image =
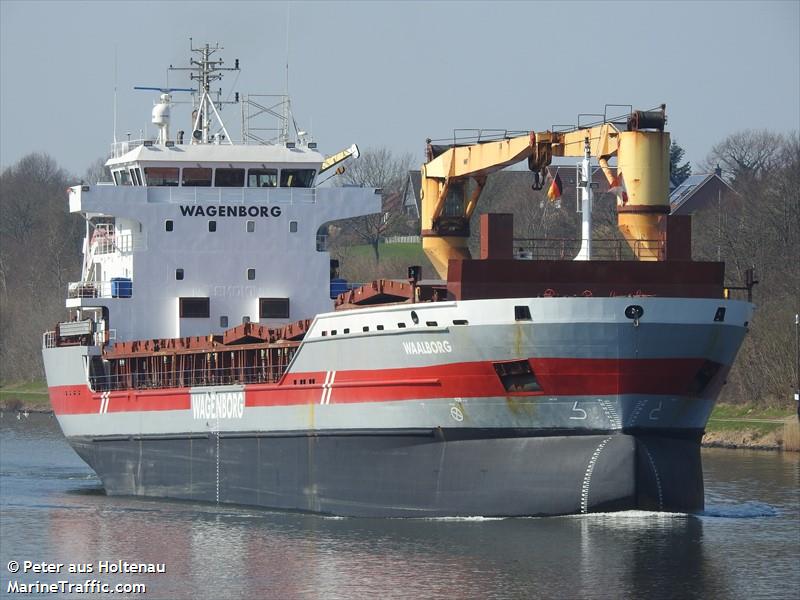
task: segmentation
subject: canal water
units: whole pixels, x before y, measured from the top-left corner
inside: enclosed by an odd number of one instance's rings
[[[144,584],[147,592],[125,597],[158,598],[459,598],[799,598],[800,583],[800,507],[797,454],[710,449],[703,452],[706,483],[706,511],[700,515],[639,512],[548,518],[406,520],[402,519],[346,519],[170,501],[106,497],[91,470],[68,447],[52,415],[34,415],[20,419],[6,412],[0,422],[0,597],[41,596],[14,592],[20,584],[85,585],[92,580],[112,586]],[[164,573],[106,573],[121,562],[164,564]],[[24,561],[63,564],[60,573],[24,573]],[[19,562],[20,572],[9,573],[10,560]],[[69,564],[76,570],[91,568],[91,573],[68,573]],[[84,593],[73,597],[109,597]]]

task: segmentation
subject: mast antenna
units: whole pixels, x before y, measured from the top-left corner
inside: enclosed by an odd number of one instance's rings
[[[114,52],[114,77],[113,100],[113,142],[117,144],[117,97],[118,75],[118,47],[115,43]]]
[[[219,142],[221,137],[219,132],[212,136],[210,131],[212,116],[216,118],[226,143],[231,144],[232,142],[217,107],[230,102],[222,101],[221,90],[215,92],[211,91],[211,84],[215,81],[222,79],[223,75],[222,71],[239,71],[239,60],[235,59],[235,67],[223,67],[224,62],[221,58],[212,60],[212,55],[224,48],[218,43],[213,46],[207,43],[199,47],[195,47],[190,36],[190,51],[199,55],[199,59],[190,58],[190,67],[174,67],[170,65],[169,70],[183,71],[191,71],[190,79],[197,82],[198,101],[193,119],[192,143],[208,143],[213,140]],[[216,101],[212,98],[212,94],[216,94]],[[238,96],[234,102],[238,101]]]
[[[281,142],[284,144],[289,141],[289,123],[291,116],[290,98],[289,89],[289,60],[290,38],[290,3],[287,2],[286,19],[286,43],[285,84],[285,97],[283,121],[283,130],[281,133]]]

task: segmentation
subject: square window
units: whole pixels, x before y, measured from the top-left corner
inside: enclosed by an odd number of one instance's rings
[[[249,220],[246,223],[246,232],[251,233],[255,231],[255,221]]]
[[[259,303],[259,315],[260,319],[278,319],[289,318],[289,298],[260,298]]]
[[[254,268],[251,268],[247,269],[247,279],[250,280],[254,280],[256,275],[256,272]]]
[[[215,174],[215,187],[244,187],[245,173],[244,169],[234,168],[217,168]]]
[[[228,326],[228,316],[224,315],[223,315],[221,316],[220,317],[220,327],[225,328],[229,327]]]
[[[384,326],[382,325],[377,325],[377,330],[381,331],[384,330]]]
[[[212,168],[198,168],[184,167],[182,174],[182,185],[186,187],[210,187],[212,180]]]
[[[177,268],[175,271],[175,279],[178,280],[183,280],[184,278],[184,269],[182,268]]]
[[[165,186],[174,187],[179,185],[179,168],[167,167],[145,167],[144,170],[146,182],[148,186]]]
[[[248,187],[277,187],[278,181],[278,173],[277,169],[249,169],[248,174]]]
[[[174,224],[173,220],[166,220],[165,223],[165,231],[168,232],[172,232],[174,229]]]
[[[298,222],[296,221],[290,221],[290,232],[292,233],[296,233],[298,230]]]
[[[179,314],[180,318],[208,318],[210,314],[210,300],[206,297],[188,297],[179,299]]]
[[[216,232],[217,228],[217,222],[214,220],[210,220],[208,223],[208,231],[211,232]]]

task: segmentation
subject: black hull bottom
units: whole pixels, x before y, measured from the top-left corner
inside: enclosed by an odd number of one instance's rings
[[[249,436],[98,439],[76,438],[69,440],[81,457],[96,471],[109,495],[135,495],[248,505],[349,516],[388,517],[493,516],[551,515],[635,509],[689,512],[702,510],[704,498],[699,436],[686,439],[616,433],[538,437],[498,437],[449,440],[427,433],[401,435]]]

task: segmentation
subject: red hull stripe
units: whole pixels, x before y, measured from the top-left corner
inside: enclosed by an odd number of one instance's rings
[[[529,361],[541,388],[541,392],[506,392],[491,362],[456,363],[416,368],[338,371],[332,384],[327,383],[326,372],[302,373],[288,373],[280,384],[253,384],[245,386],[246,407],[300,405],[324,402],[328,404],[394,401],[409,399],[464,398],[495,396],[575,396],[633,394],[685,395],[705,360],[701,358],[673,359],[613,359],[534,358]],[[189,388],[116,391],[104,394],[92,392],[85,386],[50,387],[51,403],[56,414],[97,414],[138,411],[186,410],[191,408]]]

